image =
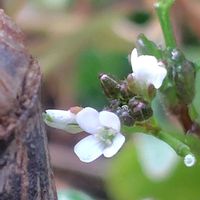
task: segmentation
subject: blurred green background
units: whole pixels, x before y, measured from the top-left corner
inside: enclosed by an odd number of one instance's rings
[[[75,105],[95,107],[100,110],[106,105],[107,101],[102,92],[98,78],[99,73],[104,72],[111,74],[116,78],[123,79],[132,71],[128,60],[128,56],[133,48],[138,34],[143,33],[159,45],[163,45],[163,38],[159,23],[153,8],[154,0],[25,0],[0,0],[0,7],[15,20],[25,33],[25,38],[28,48],[32,55],[38,59],[43,73],[42,98],[43,108],[66,109]],[[57,187],[59,194],[59,200],[105,200],[198,200],[200,195],[200,168],[199,164],[192,168],[186,168],[167,145],[148,137],[131,137],[121,152],[112,159],[101,158],[90,164],[81,163],[73,152],[73,147],[80,139],[84,137],[84,133],[74,136],[47,127],[51,160],[54,169]],[[200,1],[177,0],[172,11],[172,21],[178,45],[183,48],[189,59],[199,62],[200,48]]]

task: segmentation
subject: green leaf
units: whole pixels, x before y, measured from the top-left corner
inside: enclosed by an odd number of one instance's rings
[[[158,127],[159,127],[165,132],[173,137],[174,137],[190,147],[192,153],[194,153],[197,158],[198,159],[199,159],[200,145],[200,140],[195,135],[189,134],[185,134],[181,125],[177,119],[169,113],[165,107],[165,106],[162,101],[162,99],[159,94],[153,99],[152,103],[153,115]]]
[[[158,59],[159,59],[163,56],[162,55],[161,49],[158,48],[155,43],[147,39],[145,35],[144,34],[140,34],[138,37],[137,41],[136,42],[136,46],[139,53],[139,55],[150,55],[154,56]]]
[[[152,102],[153,115],[154,117],[156,122],[161,129],[166,132],[170,133],[174,133],[174,134],[178,133],[183,134],[184,132],[182,127],[178,120],[174,117],[176,116],[172,116],[167,109],[163,101],[164,101],[162,96],[160,95],[162,94],[157,93],[157,94],[153,101]]]
[[[199,176],[200,169],[198,164],[191,168],[186,168],[182,161],[178,163],[167,177],[161,180],[152,180],[146,176],[138,158],[136,152],[136,150],[132,143],[128,143],[118,155],[113,162],[108,174],[108,181],[107,181],[110,194],[115,200],[139,200],[148,198],[151,199],[168,200],[172,199],[175,200],[179,200],[198,199],[200,195],[199,184],[200,186],[200,179],[196,177]]]

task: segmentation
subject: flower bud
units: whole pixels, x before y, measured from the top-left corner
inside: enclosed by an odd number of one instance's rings
[[[192,101],[194,97],[195,90],[194,86],[195,80],[195,71],[194,64],[186,59],[181,51],[177,49],[172,49],[174,50],[168,50],[168,61],[167,59],[168,65],[168,77],[170,82],[171,80],[171,84],[175,87],[177,97],[179,101],[185,104],[190,104]]]
[[[131,114],[136,121],[142,121],[146,120],[152,116],[153,112],[149,104],[143,100],[142,100],[137,97],[133,97],[133,98],[129,100],[128,105],[130,109],[131,113]]]
[[[108,97],[110,99],[118,99],[120,95],[120,84],[113,78],[106,74],[102,73],[99,76],[100,82],[104,92],[107,98]]]
[[[70,133],[78,133],[82,131],[80,127],[78,125],[76,121],[76,114],[72,112],[69,110],[59,110],[49,109],[44,113],[43,114],[43,119],[46,124],[51,127],[63,130]],[[76,108],[74,107],[73,107],[72,110]],[[77,106],[76,109],[78,108]],[[80,107],[80,109],[79,112],[81,109]]]
[[[131,116],[130,111],[127,105],[125,105],[121,107],[118,107],[115,113],[117,114],[120,119],[121,123],[127,126],[133,126],[133,125],[135,121],[133,117]]]
[[[132,96],[133,96],[133,93],[129,90],[127,81],[121,81],[119,82],[115,80],[115,79],[110,76],[106,74],[102,73],[99,77],[101,84],[102,87],[106,96],[110,99],[117,99],[126,100]]]

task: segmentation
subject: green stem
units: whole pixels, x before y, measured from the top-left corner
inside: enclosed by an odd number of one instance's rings
[[[176,47],[176,43],[175,38],[173,32],[172,26],[170,20],[170,11],[171,7],[173,4],[175,0],[159,0],[155,5],[156,10],[159,18],[162,30],[164,35],[165,41],[166,46],[169,47],[174,48]]]
[[[177,154],[183,157],[184,157],[188,154],[191,154],[191,150],[190,150],[189,146],[188,146],[176,138],[172,136],[171,135],[161,131],[155,134],[152,134],[156,137],[167,143],[169,145],[175,150]]]
[[[122,132],[127,134],[140,133],[138,132],[144,133],[148,135],[152,135],[155,137],[156,137],[166,143],[174,149],[174,150],[179,156],[184,157],[189,154],[192,154],[190,147],[179,139],[173,136],[169,133],[167,133],[163,131],[159,128],[157,127],[151,126],[152,125],[148,123],[141,125],[139,124],[135,126],[131,127],[122,126],[123,131]]]

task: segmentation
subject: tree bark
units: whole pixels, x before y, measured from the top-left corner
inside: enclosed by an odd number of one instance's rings
[[[43,122],[41,117],[40,92],[41,77],[40,68],[37,62],[27,51],[24,45],[24,37],[22,32],[10,18],[4,14],[3,10],[0,10],[0,200],[56,200],[57,198],[56,191],[53,178],[53,174],[50,167],[48,150],[47,145],[47,140]]]

